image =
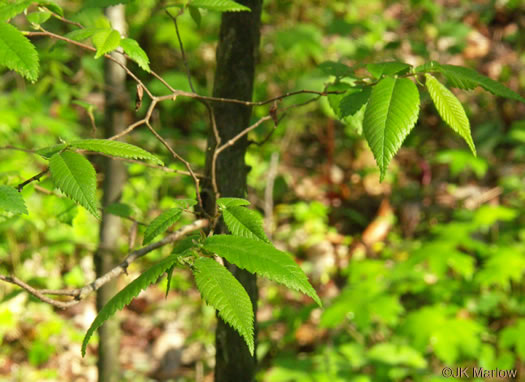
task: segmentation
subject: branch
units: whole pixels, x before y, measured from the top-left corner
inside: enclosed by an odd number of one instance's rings
[[[197,199],[201,208],[203,208],[202,200],[201,196],[199,183],[200,183],[199,179],[191,167],[190,162],[189,162],[174,151],[169,144],[153,127],[149,122],[146,122],[146,126],[148,126],[148,128],[153,134],[168,150],[174,158],[182,162],[187,169],[193,179],[193,183],[195,183],[195,190],[197,194]]]
[[[20,151],[28,153],[35,153],[35,151],[33,150],[22,148],[16,147],[9,145],[7,146],[0,147],[0,150],[7,150]]]
[[[24,187],[32,182],[36,181],[40,181],[40,180],[49,170],[49,168],[45,168],[45,169],[41,171],[41,172],[27,180],[17,185],[16,188],[19,191],[17,192],[21,192]]]
[[[200,219],[168,235],[161,240],[153,243],[140,249],[133,251],[118,265],[108,272],[84,287],[71,290],[50,290],[46,289],[40,290],[34,288],[14,276],[10,276],[0,275],[0,280],[19,286],[41,301],[48,303],[58,308],[65,309],[70,307],[78,303],[92,293],[110,281],[114,279],[123,273],[127,273],[127,269],[131,263],[156,249],[179,240],[184,236],[189,233],[207,226],[210,222],[204,219]],[[45,295],[66,296],[73,297],[73,300],[67,301],[58,301]]]
[[[25,32],[25,36],[45,36],[59,40],[61,40],[73,45],[75,45],[89,51],[96,52],[96,48],[91,46],[68,38],[48,31],[40,27],[41,32]],[[125,65],[120,62],[109,54],[104,54],[105,58],[113,62],[123,68],[129,76],[133,78],[136,82],[142,86],[148,95],[152,98],[155,98],[151,92],[137,76]]]

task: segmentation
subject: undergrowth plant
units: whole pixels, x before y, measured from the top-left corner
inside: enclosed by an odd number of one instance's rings
[[[7,214],[23,214],[28,212],[20,191],[27,185],[49,175],[56,188],[99,220],[100,216],[96,195],[97,183],[95,169],[85,155],[91,153],[126,159],[149,161],[156,166],[165,166],[157,156],[139,147],[115,140],[122,138],[140,126],[146,126],[171,154],[174,160],[182,161],[195,182],[195,200],[174,200],[176,207],[164,211],[146,226],[142,249],[134,251],[115,269],[87,286],[68,292],[74,304],[108,281],[124,272],[132,261],[162,246],[177,242],[171,254],[145,271],[110,300],[100,312],[86,333],[82,346],[83,356],[94,332],[107,319],[125,306],[143,290],[167,273],[169,288],[172,272],[179,267],[191,269],[197,286],[204,300],[215,308],[220,316],[242,336],[253,355],[255,347],[253,307],[247,292],[227,268],[215,260],[221,258],[239,267],[309,296],[321,307],[321,301],[305,274],[289,253],[276,249],[266,235],[259,214],[248,208],[249,202],[243,199],[221,198],[216,189],[217,207],[215,216],[205,216],[171,234],[166,234],[167,230],[176,224],[184,212],[192,212],[192,207],[202,207],[198,177],[189,163],[179,156],[155,130],[149,122],[153,111],[160,102],[176,102],[177,97],[188,97],[207,102],[234,102],[250,106],[274,105],[263,118],[248,127],[235,138],[217,145],[216,156],[266,121],[278,123],[282,111],[275,102],[295,94],[290,93],[267,101],[251,102],[213,98],[174,89],[167,85],[170,95],[157,97],[133,72],[126,68],[128,75],[137,83],[139,103],[143,97],[149,97],[151,102],[145,117],[135,122],[123,133],[110,139],[84,139],[61,143],[34,151],[48,162],[47,169],[18,185],[0,185],[0,209]],[[389,164],[417,122],[420,109],[420,87],[425,88],[444,122],[465,140],[474,156],[476,152],[467,115],[456,95],[437,79],[445,79],[451,87],[468,90],[480,87],[498,96],[524,102],[524,98],[499,83],[468,68],[431,62],[415,67],[403,62],[393,61],[366,65],[370,76],[356,77],[354,69],[341,63],[325,62],[319,67],[334,80],[322,91],[303,91],[320,97],[327,96],[335,113],[343,122],[350,117],[362,119],[362,132],[372,151],[380,171],[380,179],[384,179]],[[96,27],[86,27],[73,22],[71,32],[62,36],[46,30],[42,25],[51,18],[65,21],[62,7],[49,0],[4,1],[0,2],[0,65],[17,72],[28,81],[36,82],[39,75],[39,54],[29,38],[43,36],[64,41],[94,53],[96,58],[112,59],[109,53],[116,51],[134,61],[146,72],[158,77],[150,68],[148,55],[135,40],[122,36],[104,19],[97,20]],[[196,24],[200,23],[202,10],[225,12],[247,12],[249,8],[230,0],[190,0],[167,8],[178,12],[189,11]],[[43,300],[61,308],[72,305],[46,296],[60,293],[53,291],[40,292],[13,276],[1,276],[2,280],[16,284]],[[131,219],[131,207],[120,204],[107,207],[109,212]],[[24,31],[8,21],[23,13],[32,31]],[[86,6],[106,6],[128,2],[123,0],[92,0]],[[214,227],[221,217],[231,234],[214,234]],[[200,233],[184,237],[195,230]],[[154,241],[161,234],[165,238]]]

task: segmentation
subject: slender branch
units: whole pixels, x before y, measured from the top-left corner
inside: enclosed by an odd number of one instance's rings
[[[199,179],[196,175],[191,166],[189,162],[187,161],[173,150],[166,140],[161,136],[157,132],[151,125],[148,121],[146,124],[149,129],[153,134],[166,148],[172,155],[176,159],[182,162],[185,166],[193,179],[195,186],[196,190],[196,194],[199,205],[202,209],[203,205],[202,200],[200,193],[200,183]]]
[[[260,118],[257,122],[246,128],[244,130],[234,137],[230,139],[219,147],[215,152],[217,156],[223,151],[229,147],[233,146],[237,141],[250,132],[255,129],[263,123],[269,120],[272,120],[272,116],[268,115],[267,116]]]
[[[159,101],[166,99],[173,99],[174,96],[178,96],[213,102],[226,103],[231,103],[240,104],[246,106],[262,106],[293,96],[303,94],[312,94],[320,96],[336,95],[345,93],[345,91],[325,91],[303,90],[299,90],[285,93],[281,95],[261,101],[246,101],[242,100],[208,96],[198,95],[200,94],[179,90],[175,90],[172,94],[164,96],[158,97]]]
[[[25,32],[25,36],[45,36],[59,40],[61,40],[73,45],[75,45],[89,51],[96,52],[96,48],[91,46],[68,38],[48,31],[40,27],[41,32]],[[152,98],[154,98],[153,94],[150,91],[138,77],[125,65],[120,62],[113,57],[109,54],[104,54],[105,58],[115,63],[124,69],[128,75],[134,79],[138,83],[142,86],[148,95]]]
[[[110,281],[114,279],[123,273],[126,273],[127,269],[131,263],[151,252],[156,249],[179,240],[189,233],[205,227],[209,224],[208,220],[200,219],[168,235],[161,240],[153,243],[140,249],[130,252],[128,256],[118,265],[108,272],[84,287],[71,290],[51,290],[47,289],[39,290],[32,287],[14,276],[10,276],[0,275],[0,280],[19,286],[41,301],[48,303],[58,308],[65,309],[70,307],[78,303],[92,293]],[[66,296],[73,297],[73,300],[67,301],[60,301],[48,297],[45,295]]]
[[[21,192],[24,187],[29,184],[35,181],[40,181],[40,180],[49,170],[49,168],[45,168],[44,170],[27,180],[17,185],[16,188],[19,191],[17,192]]]
[[[81,29],[85,29],[83,25],[79,23],[68,19],[62,16],[57,14],[46,7],[46,9],[50,12],[53,17],[65,23],[70,24],[76,26]],[[45,8],[45,5],[44,6]]]
[[[174,17],[166,8],[165,10],[166,14],[171,18],[174,24],[175,29],[178,42],[181,52],[182,59],[184,64],[189,85],[193,93],[197,94],[192,81],[191,74],[187,58],[185,53],[184,46],[180,33],[178,26],[177,19],[183,12],[185,8],[181,8],[178,15]],[[213,109],[208,101],[204,99],[196,98],[204,104],[208,112],[209,119],[215,139],[216,144],[216,148],[220,145],[221,139],[219,134]],[[215,194],[216,198],[219,197],[218,193]],[[173,92],[175,95],[176,91]]]
[[[7,150],[20,151],[28,153],[35,153],[35,150],[33,150],[22,148],[11,146],[10,145],[6,146],[0,147],[0,150]]]
[[[177,17],[181,15],[183,12],[184,7],[183,9],[182,7],[177,16],[173,16],[166,8],[165,12],[172,20],[175,28],[176,34],[181,52],[182,59],[185,69],[189,85],[193,93],[196,93],[192,80],[189,65],[186,57],[183,43],[180,34],[177,21]]]
[[[122,158],[104,154],[97,152],[86,152],[86,154],[92,154],[104,156],[116,160],[118,160],[130,163],[134,163],[139,164],[144,166],[162,171],[168,173],[172,173],[190,176],[192,174],[188,171],[179,170],[170,168],[165,166],[161,166],[147,163],[143,161],[126,158]],[[193,172],[195,176],[202,179],[207,177],[205,175],[198,173]]]
[[[141,125],[149,123],[150,120],[153,112],[158,102],[158,98],[157,97],[153,97],[150,105],[144,118],[140,120],[135,122],[127,127],[126,129],[119,133],[107,139],[111,140],[115,140],[120,138],[128,134]]]

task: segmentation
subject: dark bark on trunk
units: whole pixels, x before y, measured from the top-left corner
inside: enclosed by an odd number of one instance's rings
[[[125,112],[127,108],[125,82],[127,73],[115,63],[105,60],[105,103],[104,136],[109,137],[121,131],[126,127]],[[120,343],[120,335],[119,324],[116,315],[108,320],[98,329],[99,339],[97,368],[98,367],[98,382],[115,382],[120,381],[119,353]],[[121,232],[121,223],[120,218],[114,215],[103,213],[99,235],[99,247],[94,258],[97,276],[104,274],[115,266],[118,259],[116,258],[117,242]],[[123,162],[104,157],[103,207],[118,201],[126,178],[126,171]],[[123,5],[106,9],[106,15],[112,23],[113,27],[123,33],[126,28],[124,9]],[[98,311],[112,298],[117,291],[116,279],[101,287],[97,292],[96,305]],[[121,55],[115,53],[114,57],[124,63],[126,59]]]
[[[217,97],[251,100],[252,96],[256,61],[260,37],[260,20],[262,0],[238,0],[238,2],[251,8],[253,12],[223,13],[217,52],[217,64],[213,95]],[[219,318],[216,333],[216,353],[215,382],[250,382],[255,380],[256,359],[250,355],[247,345],[235,330]],[[247,146],[247,139],[243,138],[219,155],[216,168],[217,186],[222,197],[246,197],[246,178],[248,170],[244,158]],[[213,109],[220,138],[223,143],[235,136],[250,125],[251,108],[241,105],[225,103],[214,103]],[[226,264],[247,291],[251,299],[255,313],[257,302],[257,288],[255,276],[230,264]],[[215,199],[210,182],[203,184],[203,198],[205,210],[213,216],[215,209]],[[211,178],[211,160],[216,144],[214,134],[210,127],[208,138],[208,148],[206,162],[206,175]],[[220,233],[226,230],[222,223],[217,226],[216,232]]]

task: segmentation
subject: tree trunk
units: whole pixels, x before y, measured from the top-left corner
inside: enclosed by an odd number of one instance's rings
[[[262,0],[238,0],[238,2],[251,8],[251,12],[223,13],[217,52],[217,65],[213,93],[214,97],[232,98],[246,100],[252,99],[255,68],[260,36],[260,21]],[[216,333],[216,353],[215,382],[250,382],[255,380],[256,359],[250,355],[247,345],[237,332],[218,317]],[[233,146],[224,151],[219,155],[216,166],[217,186],[222,197],[246,197],[246,178],[248,170],[244,158],[247,146],[247,140],[245,136]],[[238,134],[250,124],[251,108],[242,105],[227,103],[213,103],[213,109],[220,138],[225,142]],[[257,302],[257,288],[255,276],[230,264],[226,264],[247,291],[251,299],[255,313]],[[215,199],[210,182],[204,182],[202,194],[205,210],[213,216],[215,209]],[[211,178],[211,161],[216,144],[214,134],[210,127],[208,138],[208,146],[206,162],[206,175]],[[220,233],[227,229],[220,223],[215,231]]]
[[[125,82],[127,73],[115,63],[105,60],[105,102],[104,135],[109,137],[121,131],[126,127],[125,112],[127,108]],[[97,368],[98,367],[98,382],[115,382],[120,381],[119,370],[119,359],[120,337],[119,323],[115,315],[108,320],[98,329],[99,339]],[[115,254],[117,249],[117,242],[121,232],[121,222],[119,217],[103,212],[99,235],[99,247],[94,257],[97,275],[102,275],[114,267],[117,261]],[[108,158],[104,158],[103,208],[104,207],[119,200],[126,176],[125,168],[122,162]],[[125,11],[123,4],[106,9],[106,15],[114,28],[122,34],[126,32]],[[97,293],[96,304],[98,312],[110,300],[117,291],[116,279],[102,286]],[[119,54],[114,54],[114,58],[125,64],[125,57]]]

